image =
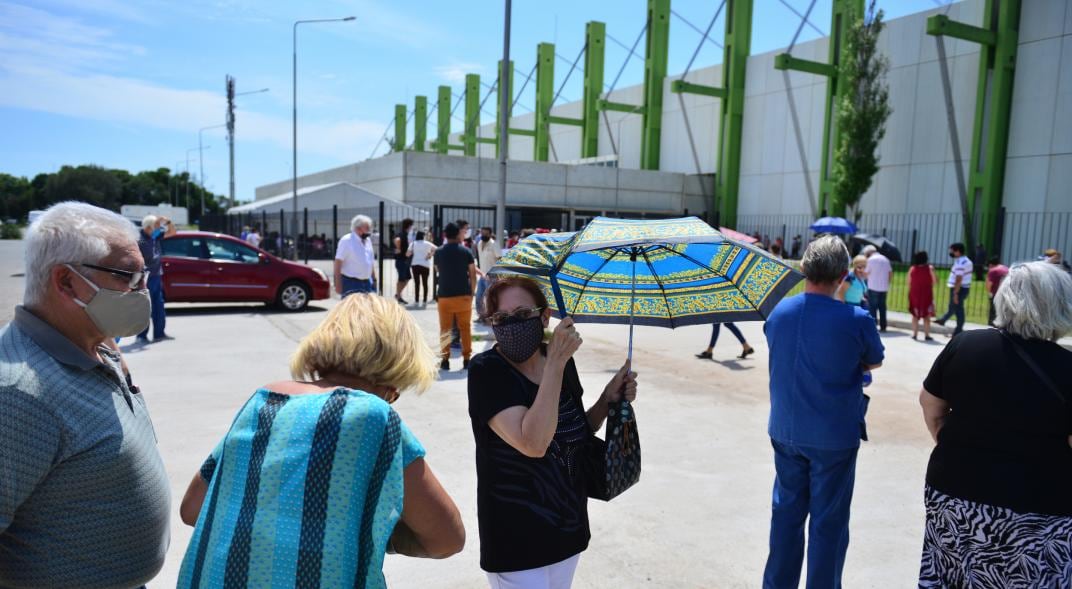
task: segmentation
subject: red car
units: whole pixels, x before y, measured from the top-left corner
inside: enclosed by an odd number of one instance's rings
[[[167,302],[262,302],[275,305],[290,312],[304,309],[309,301],[329,298],[331,290],[327,276],[319,269],[281,259],[231,236],[215,233],[195,231],[181,231],[162,241],[163,286]]]

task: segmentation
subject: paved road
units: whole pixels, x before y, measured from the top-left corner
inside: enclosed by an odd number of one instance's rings
[[[635,367],[640,373],[640,399],[636,406],[644,451],[644,473],[640,484],[612,502],[590,504],[593,539],[579,566],[575,588],[636,587],[758,587],[766,553],[773,466],[766,426],[768,407],[766,346],[758,323],[740,324],[757,353],[743,362],[731,359],[740,351],[730,334],[724,332],[712,362],[692,358],[706,343],[710,328],[699,326],[674,330],[638,328]],[[287,376],[287,361],[298,340],[322,319],[331,301],[297,314],[269,313],[262,305],[170,305],[168,331],[177,339],[144,347],[124,345],[130,366],[147,397],[172,486],[175,509],[171,549],[163,572],[149,587],[172,587],[191,531],[178,520],[177,504],[191,476],[228,426],[237,408],[258,386]],[[884,338],[888,354],[886,365],[875,373],[869,422],[871,439],[860,452],[845,584],[850,587],[911,587],[918,572],[923,520],[922,496],[924,471],[931,446],[916,401],[920,382],[942,346],[911,341],[904,332],[893,330]],[[466,407],[465,379],[456,367],[427,394],[404,396],[395,407],[428,449],[428,461],[462,509],[469,536],[464,553],[443,562],[388,556],[385,572],[392,587],[473,588],[485,583],[479,569],[472,437]],[[623,360],[626,327],[581,325],[585,343],[576,356],[589,402]],[[21,292],[21,278],[9,279],[21,266],[19,245],[0,241],[0,322],[6,322]],[[436,330],[434,305],[413,311],[433,342]]]

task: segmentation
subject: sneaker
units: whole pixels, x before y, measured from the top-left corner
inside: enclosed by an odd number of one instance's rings
[[[159,336],[154,336],[153,342],[157,342],[176,339],[170,335],[164,334]]]
[[[462,371],[463,370],[468,370],[470,362],[470,360],[468,359],[463,359]]]
[[[945,319],[934,319],[933,322],[934,323],[940,326],[944,326],[947,320]]]
[[[450,367],[449,360],[443,359],[440,364],[440,369],[445,371],[449,371]]]
[[[401,304],[406,305],[409,303],[400,296],[396,296],[396,301],[400,303]]]

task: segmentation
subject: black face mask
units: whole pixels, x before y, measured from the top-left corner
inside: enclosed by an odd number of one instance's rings
[[[949,257],[954,258],[956,257],[955,252],[950,251],[949,253]]]
[[[368,239],[370,235],[369,233],[361,233],[363,234],[358,234],[361,240],[364,241]]]
[[[495,335],[499,352],[508,359],[516,363],[524,362],[537,352],[543,340],[544,333],[542,317],[538,316],[523,320],[494,326],[493,331]]]

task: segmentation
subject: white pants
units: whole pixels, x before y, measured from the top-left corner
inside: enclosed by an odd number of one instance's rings
[[[491,589],[567,589],[571,587],[574,574],[579,561],[579,553],[567,559],[547,566],[525,570],[502,573],[487,573]]]

